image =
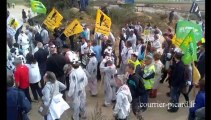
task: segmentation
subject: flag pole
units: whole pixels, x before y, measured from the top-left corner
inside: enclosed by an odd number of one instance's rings
[[[147,42],[146,45],[144,55],[143,61],[145,59],[146,55],[147,48],[149,40],[147,35],[146,37]]]
[[[189,21],[190,11],[188,14],[187,20]]]

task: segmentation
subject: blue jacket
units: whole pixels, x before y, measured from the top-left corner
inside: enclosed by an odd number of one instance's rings
[[[9,88],[7,88],[7,120],[19,120],[18,117],[18,112],[19,114],[17,107],[18,109],[18,105],[21,110],[23,114],[24,113],[23,117],[25,117],[21,120],[27,120],[26,117],[27,119],[27,114],[25,113],[28,113],[31,109],[31,105],[29,101],[26,97],[23,91],[16,89],[18,88],[11,87]]]
[[[205,107],[205,91],[199,91],[197,95],[195,100],[195,104],[194,107],[193,107],[189,109],[189,113],[191,117],[191,118],[195,118],[195,111],[199,109],[200,108]]]
[[[101,62],[102,50],[101,46],[97,45],[95,47],[94,45],[92,49],[96,55],[94,56],[96,57],[98,62]]]

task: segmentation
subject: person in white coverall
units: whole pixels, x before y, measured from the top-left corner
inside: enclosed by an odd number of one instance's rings
[[[128,38],[127,41],[130,41],[132,43],[132,47],[135,52],[137,38],[134,32],[134,29],[130,29],[130,33]]]
[[[133,53],[132,44],[130,41],[127,41],[126,43],[126,47],[125,45],[121,52],[122,61],[120,65],[120,70],[119,68],[118,74],[125,74],[126,64],[127,64],[129,59],[131,58],[131,54]]]
[[[90,90],[92,96],[96,96],[98,92],[97,89],[97,68],[98,62],[95,56],[95,53],[91,50],[88,56],[89,56],[89,61],[86,67],[87,73],[88,71],[89,76],[87,76],[88,78],[88,83]]]
[[[29,46],[29,40],[27,35],[26,35],[22,30],[20,34],[19,34],[17,43],[19,44],[19,47],[25,57],[29,52],[29,48],[30,44]]]
[[[116,102],[115,107],[113,112],[113,116],[114,116],[116,120],[126,120],[129,115],[130,111],[130,105],[131,105],[130,103],[132,102],[132,98],[131,93],[129,87],[125,84],[124,83],[125,80],[123,79],[126,79],[125,75],[117,75],[116,79],[116,83],[119,88],[116,94]]]
[[[72,115],[73,120],[79,120],[81,116],[81,118],[86,118],[85,107],[86,100],[86,96],[85,87],[86,87],[88,82],[87,77],[84,71],[80,65],[78,58],[77,56],[76,58],[72,58],[71,62],[72,64],[73,69],[70,74],[69,77],[70,82],[69,80],[70,85],[69,88],[68,97],[70,97],[71,105],[70,105],[73,111],[73,117]]]
[[[112,58],[107,58],[109,59],[103,59],[103,60],[100,65],[100,70],[104,77],[103,76],[104,80],[103,78],[104,82],[104,90],[105,96],[104,107],[110,106],[112,101],[113,102],[114,102],[116,98],[116,87],[114,75],[117,73],[116,67],[113,63],[111,59]]]
[[[159,53],[155,53],[153,57],[154,57],[155,72],[154,82],[155,82],[153,86],[153,88],[150,95],[150,98],[156,98],[157,96],[157,90],[159,86],[159,82],[162,78],[161,79],[162,74],[162,70],[164,67],[164,66],[160,60],[161,56],[161,54]]]

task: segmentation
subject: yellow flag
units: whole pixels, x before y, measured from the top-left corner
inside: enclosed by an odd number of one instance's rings
[[[177,39],[176,34],[175,34],[172,39],[172,44],[177,45],[175,46],[180,47],[181,43],[182,45],[183,40],[181,39]]]
[[[96,21],[95,28],[95,32],[97,32],[101,33],[105,35],[109,35],[110,31],[110,28],[112,23],[110,18],[99,9],[97,11]]]
[[[57,27],[59,27],[62,23],[61,22],[63,18],[63,17],[54,7],[50,13],[49,13],[47,17],[44,21],[43,23],[47,26],[48,29],[52,31]]]
[[[198,83],[201,78],[201,76],[198,70],[195,65],[194,63],[193,66],[193,83],[198,84]]]
[[[205,39],[204,36],[201,40],[202,43],[205,43]]]
[[[14,18],[12,18],[9,20],[9,24],[7,24],[15,30],[19,29],[17,28],[20,27],[20,23]]]
[[[76,19],[74,21],[70,23],[66,29],[64,31],[65,36],[68,37],[75,34],[81,33],[83,30],[83,28],[79,21]]]

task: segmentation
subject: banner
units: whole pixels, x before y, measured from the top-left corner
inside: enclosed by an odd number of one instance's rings
[[[196,40],[196,42],[198,42],[202,39],[203,35],[202,27],[200,25],[190,22],[191,21],[181,20],[183,21],[179,21],[177,24],[176,31],[176,39],[180,44],[181,42],[181,41],[185,39],[185,38],[189,33],[192,29]]]
[[[146,29],[145,28],[144,33],[145,36],[150,35],[150,31],[151,33],[150,29]]]
[[[53,31],[55,28],[59,27],[62,23],[61,22],[63,18],[63,17],[54,7],[50,13],[49,13],[47,17],[44,21],[43,24],[45,24],[49,30]]]
[[[65,36],[68,37],[75,34],[81,33],[83,30],[83,28],[79,21],[76,19],[74,21],[70,23],[66,29],[64,31]]]
[[[31,1],[31,7],[32,11],[38,13],[42,14],[46,14],[47,11],[46,8],[41,2],[37,1]]]
[[[24,24],[16,19],[17,18],[12,17],[8,17],[7,20],[7,25],[15,30],[15,31],[19,29],[17,28],[19,28]]]
[[[186,65],[192,63],[192,62],[197,60],[197,46],[196,39],[195,39],[193,31],[191,30],[189,34],[187,36],[183,41],[180,46],[180,48],[184,53],[184,57],[183,55],[182,60]]]
[[[99,9],[97,11],[96,21],[95,28],[95,32],[98,32],[108,36],[110,33],[111,23],[112,25],[111,19]]]

